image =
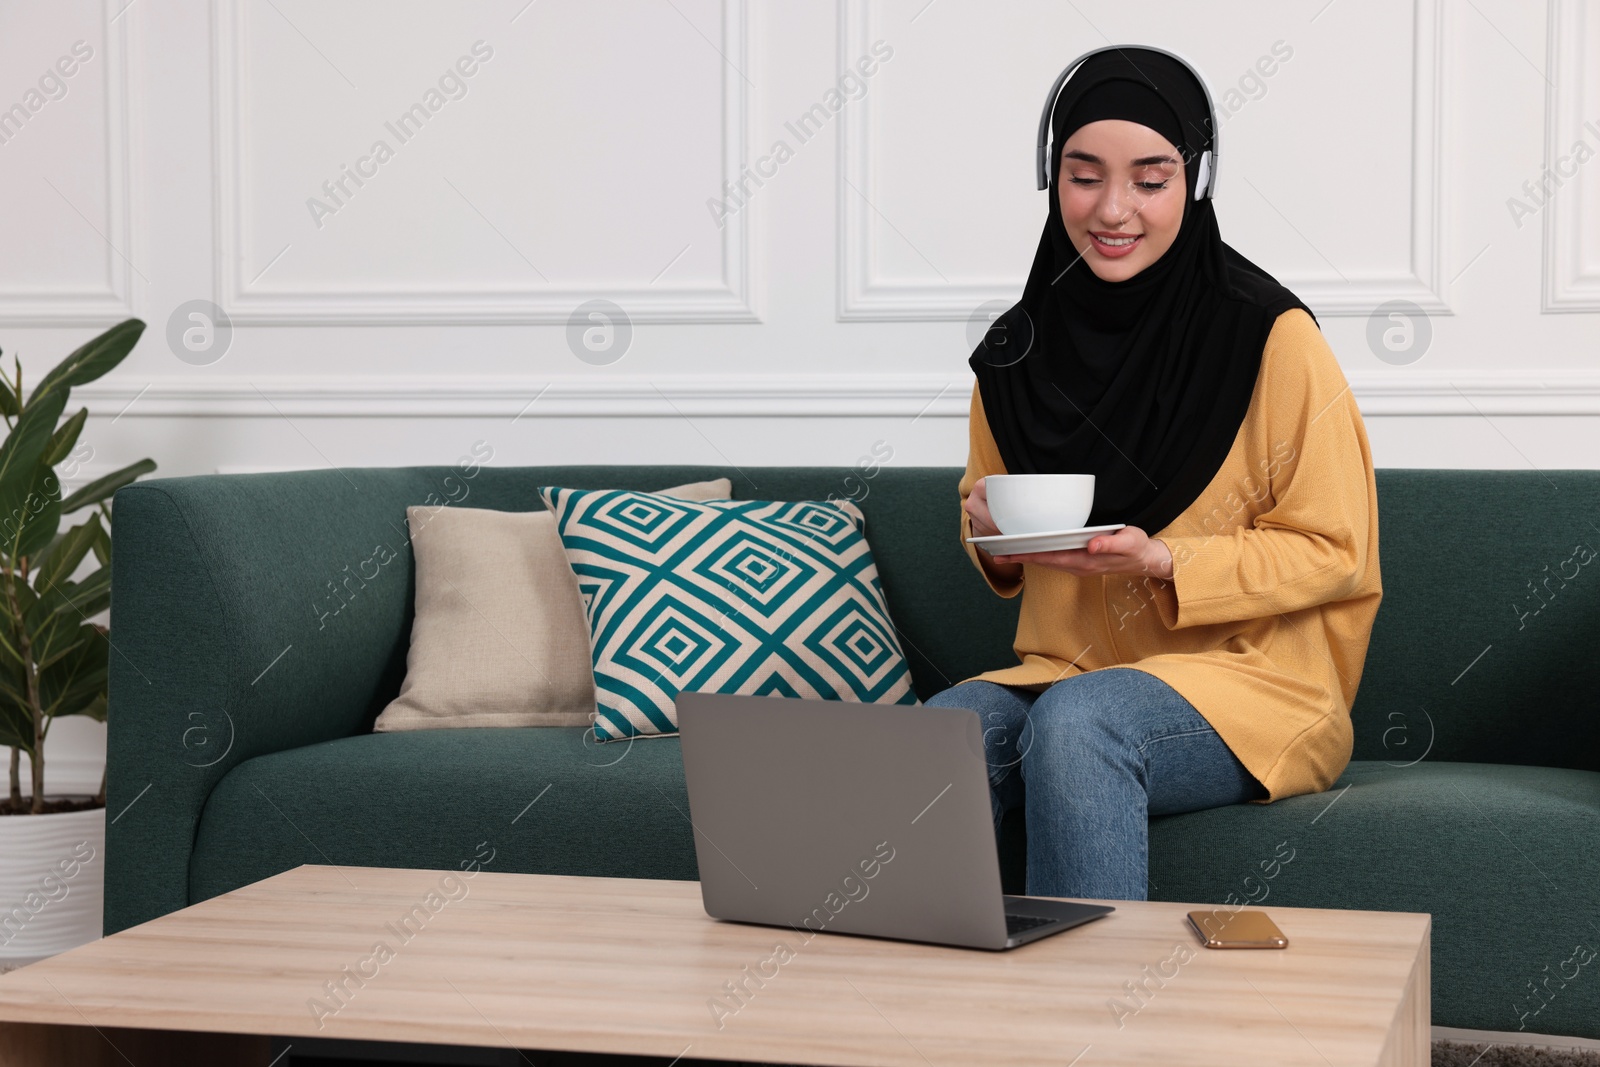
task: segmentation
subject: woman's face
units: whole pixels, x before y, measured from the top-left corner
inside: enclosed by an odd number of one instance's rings
[[[1157,260],[1173,243],[1181,226],[1186,198],[1186,178],[1178,149],[1153,129],[1128,120],[1108,119],[1087,123],[1074,132],[1063,146],[1058,186],[1061,215],[1070,241],[1097,276],[1106,281],[1121,281],[1132,277]]]

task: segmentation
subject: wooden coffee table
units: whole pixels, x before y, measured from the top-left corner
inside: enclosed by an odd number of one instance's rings
[[[1292,944],[1285,950],[1204,950],[1183,923],[1188,904],[1124,901],[1105,919],[1002,953],[723,923],[706,917],[695,882],[304,865],[0,977],[0,1065],[194,1063],[268,1064],[272,1037],[365,1040],[529,1050],[561,1050],[707,1059],[839,1065],[1097,1065],[1124,1064],[1424,1065],[1429,1061],[1429,915],[1268,907]]]

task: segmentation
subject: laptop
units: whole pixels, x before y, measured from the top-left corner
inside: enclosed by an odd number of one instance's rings
[[[995,950],[1014,948],[1106,915],[1114,907],[1003,894],[979,716],[974,710],[782,697],[683,692],[675,700],[703,902],[707,914],[716,919],[788,927],[807,940],[819,931]]]

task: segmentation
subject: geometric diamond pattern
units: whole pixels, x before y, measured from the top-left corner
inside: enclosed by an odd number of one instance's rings
[[[889,704],[918,705],[869,546],[861,531],[865,517],[853,502],[717,500],[698,502],[643,492],[539,487],[577,580],[589,625],[598,712],[594,732],[599,741],[677,732],[674,698],[682,691],[788,696]]]

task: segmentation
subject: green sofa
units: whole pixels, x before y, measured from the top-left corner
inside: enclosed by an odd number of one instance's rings
[[[478,856],[491,870],[692,879],[696,869],[677,739],[594,745],[579,728],[443,730],[372,734],[373,719],[397,692],[404,675],[414,587],[404,508],[429,501],[505,510],[540,510],[540,484],[651,490],[728,474],[739,499],[857,499],[920,698],[1014,658],[1011,647],[1020,600],[995,597],[964,554],[957,535],[959,467],[881,468],[869,479],[852,467],[590,466],[360,469],[148,480],[115,494],[105,931],[114,932],[305,863],[452,868]],[[1384,595],[1355,706],[1355,758],[1331,792],[1153,820],[1149,886],[1153,899],[1431,912],[1434,1019],[1438,1025],[1600,1037],[1600,660],[1599,471],[1383,470],[1378,471]],[[1025,839],[1017,812],[1001,829],[1006,888],[1020,893]]]

